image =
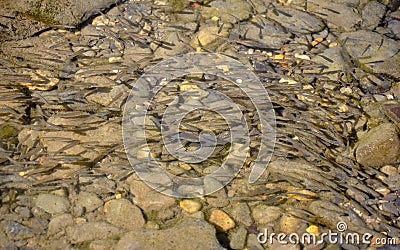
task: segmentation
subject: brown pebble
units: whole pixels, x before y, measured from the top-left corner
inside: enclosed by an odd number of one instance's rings
[[[231,229],[235,227],[235,222],[224,212],[220,210],[216,210],[212,211],[209,221],[210,223],[214,224],[218,232],[226,232]]]

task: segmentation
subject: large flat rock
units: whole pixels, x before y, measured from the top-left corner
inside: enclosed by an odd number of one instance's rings
[[[123,236],[118,243],[116,249],[167,249],[193,249],[191,250],[200,249],[223,249],[219,244],[215,236],[216,233],[214,227],[204,221],[192,219],[168,229],[160,230],[153,230],[131,231]]]
[[[65,0],[61,1],[45,0],[18,0],[15,5],[17,10],[38,20],[44,23],[59,25],[76,26],[83,22],[92,16],[99,13],[119,1],[113,0],[90,0],[86,1],[80,0]]]
[[[393,67],[400,64],[400,56],[398,53],[400,45],[399,42],[377,33],[363,30],[359,30],[359,31],[342,33],[339,38],[342,44],[342,47],[346,49],[350,56],[358,62],[359,66],[364,70],[380,74],[386,74],[396,78],[400,77],[398,67]]]

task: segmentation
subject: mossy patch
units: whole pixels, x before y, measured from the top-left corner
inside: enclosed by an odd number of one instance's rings
[[[169,1],[170,11],[173,13],[177,13],[183,11],[186,7],[188,3],[186,0],[171,0]]]
[[[56,25],[61,23],[55,19],[56,15],[64,10],[65,10],[68,5],[68,2],[57,1],[53,0],[39,0],[41,1],[36,1],[32,4],[31,8],[28,12],[27,14],[36,20],[49,25]]]
[[[1,128],[0,129],[0,139],[8,139],[16,135],[18,131],[16,128],[10,125],[6,125]]]

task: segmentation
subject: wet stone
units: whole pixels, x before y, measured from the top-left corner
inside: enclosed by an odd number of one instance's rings
[[[86,212],[91,212],[103,205],[103,202],[96,194],[87,192],[80,192],[77,199],[75,203],[76,206],[80,207],[84,207]]]
[[[142,48],[138,46],[134,46],[136,47],[130,47],[125,49],[124,54],[123,56],[126,61],[132,60],[136,62],[141,60],[147,57],[151,56],[151,50],[148,48]]]
[[[107,239],[104,240],[100,239],[101,240],[96,240],[92,241],[89,245],[89,249],[92,250],[103,250],[114,249],[114,247],[117,242],[117,240]]]
[[[282,7],[277,7],[274,9],[267,11],[267,17],[277,22],[289,30],[298,33],[306,34],[311,33],[315,33],[321,31],[325,26],[323,22],[318,18],[306,12],[290,8]]]
[[[400,105],[396,104],[387,104],[382,106],[382,109],[387,116],[400,128]]]
[[[235,23],[249,18],[252,12],[252,8],[251,8],[250,4],[245,1],[239,0],[227,0],[225,1],[213,1],[208,4],[211,7],[204,7],[201,12],[202,16],[206,19],[210,19],[213,17],[218,17],[222,22],[227,23]]]
[[[116,246],[116,249],[171,249],[205,249],[203,248],[212,249],[223,249],[219,244],[215,236],[216,233],[214,227],[202,220],[191,219],[182,222],[174,227],[161,230],[150,230],[132,231],[127,233],[121,238]]]
[[[275,250],[301,250],[300,245],[288,244],[281,243],[276,240],[271,244],[268,244],[268,249]]]
[[[242,225],[235,230],[230,231],[229,234],[229,246],[233,249],[242,249],[245,247],[247,235],[247,231]]]
[[[36,0],[32,1],[19,1],[18,3],[19,11],[32,16],[36,19],[49,24],[56,25],[58,24],[70,26],[75,26],[86,20],[92,16],[99,13],[99,11],[105,10],[105,9],[116,2],[113,0],[100,0],[80,1],[76,0],[58,1],[45,1]]]
[[[41,244],[44,250],[45,249],[52,249],[56,250],[69,249],[73,248],[70,242],[64,237],[60,239],[50,239],[42,242]]]
[[[400,21],[398,20],[390,20],[388,23],[388,29],[390,29],[393,35],[398,39],[400,38]]]
[[[314,214],[320,223],[324,224],[329,227],[334,228],[336,227],[338,222],[345,222],[350,230],[356,231],[360,233],[365,232],[365,224],[361,220],[356,217],[352,217],[346,216],[345,210],[330,202],[325,200],[316,200],[309,204],[308,210]]]
[[[284,214],[280,219],[279,224],[280,231],[288,235],[289,235],[292,233],[296,233],[299,235],[302,233],[304,233],[307,227],[307,225],[304,221],[300,219],[295,217],[288,214]]]
[[[375,29],[377,27],[384,16],[386,12],[386,7],[382,4],[376,1],[370,1],[372,2],[368,2],[366,6],[362,9],[362,19],[363,19],[361,27],[365,29],[371,30]]]
[[[394,124],[390,123],[386,123],[374,128],[369,131],[359,139],[356,151],[356,159],[361,165],[375,167],[379,167],[385,165],[394,164],[400,161],[400,140]]]
[[[89,223],[84,223],[73,226],[68,227],[66,230],[68,239],[73,243],[78,243],[95,240],[96,239],[100,239],[115,238],[120,235],[120,229],[105,222],[87,222]]]
[[[399,207],[392,203],[386,202],[381,205],[381,210],[385,211],[386,212],[394,215],[397,216],[399,215],[400,211]]]
[[[399,173],[397,168],[393,166],[387,165],[385,166],[383,166],[380,170],[381,172],[386,174],[389,175],[398,175]]]
[[[247,22],[242,24],[233,30],[232,33],[240,37],[241,39],[240,41],[246,45],[258,48],[269,49],[278,49],[287,42],[291,35],[291,34],[284,29],[281,25],[273,21],[261,16],[256,16],[252,18],[251,23]]]
[[[67,227],[73,225],[73,217],[69,214],[62,214],[52,218],[48,226],[48,235],[53,235],[63,230]]]
[[[120,108],[124,99],[126,98],[129,92],[128,88],[126,86],[122,85],[118,85],[113,87],[112,87],[109,92],[105,92],[104,90],[96,92],[92,94],[87,96],[86,98],[88,101],[92,102],[108,107]]]
[[[265,13],[270,5],[270,4],[274,2],[273,0],[253,0],[252,3],[253,8],[256,13],[258,14]]]
[[[8,221],[10,222],[7,222],[5,227],[5,231],[8,237],[13,240],[22,240],[34,236],[34,234],[33,230],[17,222],[13,221]]]
[[[57,214],[62,213],[68,210],[70,205],[69,201],[66,198],[50,194],[40,194],[37,198],[35,202],[36,206],[42,209],[46,212],[52,214]]]
[[[352,58],[353,58],[359,62],[361,69],[375,73],[384,73],[396,77],[400,77],[400,73],[394,65],[399,65],[400,55],[398,54],[399,42],[376,33],[363,30],[354,32],[342,33],[339,38],[343,46]]]
[[[360,16],[357,12],[358,3],[350,3],[344,4],[337,1],[333,2],[332,1],[316,0],[307,1],[307,10],[312,13],[327,21],[328,21],[328,26],[332,26],[341,30],[348,31],[353,30],[360,24],[362,20]]]
[[[28,18],[20,12],[19,6],[14,2],[10,0],[5,0],[7,1],[2,1],[2,8],[0,11],[0,21],[3,25],[2,26],[2,31],[0,35],[0,41],[4,41],[22,39],[29,37],[49,27],[45,24],[33,19],[34,18]]]
[[[234,205],[230,208],[228,208],[228,212],[231,217],[237,222],[241,223],[246,226],[249,226],[253,224],[253,220],[251,214],[251,212],[249,206],[245,203],[239,203]]]
[[[399,182],[398,164],[359,169],[354,157],[361,158],[354,145],[366,130],[388,121],[398,125],[397,109],[391,107],[388,113],[378,102],[395,104],[399,98],[398,66],[399,11],[384,13],[385,9],[400,1],[380,0],[227,0],[179,2],[184,10],[176,13],[165,13],[165,6],[177,1],[135,1],[131,0],[101,14],[81,29],[61,30],[53,26],[51,30],[38,33],[31,38],[1,45],[4,58],[0,59],[0,73],[13,74],[0,88],[0,116],[7,124],[0,124],[0,137],[7,141],[0,143],[0,158],[2,175],[0,248],[65,249],[120,249],[220,249],[217,239],[228,249],[264,249],[257,241],[257,233],[265,228],[272,232],[302,232],[311,222],[322,227],[315,232],[335,229],[337,221],[346,221],[353,231],[363,232],[361,227],[394,235],[398,233]],[[123,150],[120,121],[125,97],[136,80],[153,65],[170,56],[191,51],[190,44],[198,50],[216,50],[237,59],[246,65],[253,64],[267,88],[278,119],[276,154],[288,158],[306,158],[314,163],[272,161],[268,169],[268,178],[254,184],[248,184],[249,167],[225,189],[199,199],[181,201],[158,193],[136,178],[128,178],[133,171]],[[161,145],[161,134],[150,124],[151,154],[161,158],[162,166],[177,175],[204,175],[213,172],[220,164],[179,164]],[[196,74],[195,83],[169,87],[171,93],[192,91],[188,107],[176,109],[182,112],[209,102],[213,110],[225,105],[216,95],[212,99],[199,82],[203,77]],[[183,140],[191,150],[197,147],[197,131],[212,127],[218,130],[227,130],[213,115],[184,128],[191,136]],[[223,88],[245,110],[245,117],[257,118],[250,101],[245,99],[227,84],[209,76],[205,88]],[[50,202],[38,205],[34,198],[43,190],[53,190],[61,186],[66,192],[52,191],[52,195],[68,199],[71,204],[60,209],[48,208]],[[217,235],[215,227],[206,221],[214,209],[223,210],[236,226]],[[154,123],[158,123],[173,95],[160,93],[149,109],[154,115]],[[11,25],[25,25],[18,16],[6,16],[0,9],[0,30],[5,31],[0,40],[12,31]],[[221,187],[221,181],[208,176],[204,180],[204,193]],[[225,152],[229,135],[217,132],[217,151]],[[186,181],[182,187],[182,193],[193,191],[203,184]],[[248,120],[252,137],[260,136],[258,121]],[[313,164],[316,162],[334,163],[335,158],[342,168]],[[24,37],[30,36],[39,30],[32,24],[27,32]],[[286,249],[294,247],[264,244],[265,248]],[[236,69],[225,65],[221,70],[228,74]],[[352,152],[349,158],[339,155],[348,151],[347,141]],[[289,82],[279,81],[284,75],[294,79]],[[261,143],[252,140],[251,152]],[[24,79],[17,89],[12,83]],[[44,5],[60,5],[46,0]],[[244,78],[236,78],[238,84],[244,83]],[[150,153],[139,151],[142,158]],[[70,13],[56,13],[67,17]],[[196,116],[188,115],[188,121]],[[374,105],[375,111],[367,110]]]
[[[206,200],[208,204],[214,207],[224,207],[228,205],[229,205],[229,201],[227,200],[227,196],[226,192],[224,188],[223,188],[213,193],[209,196],[206,196]]]
[[[115,189],[115,182],[105,177],[92,178],[90,177],[88,178],[82,177],[80,181],[82,184],[86,184],[87,185],[83,185],[82,190],[83,190],[90,193],[94,193],[98,195],[102,195],[110,193],[113,193]]]
[[[316,63],[324,65],[325,67],[321,69],[320,73],[325,75],[328,77],[332,80],[337,80],[338,78],[338,73],[343,71],[346,69],[347,63],[343,57],[343,52],[341,47],[332,47],[334,48],[329,48],[325,50],[321,53],[312,58],[312,61],[316,62]]]
[[[180,207],[185,211],[189,213],[194,213],[200,210],[202,206],[202,205],[199,201],[195,200],[182,200],[180,203]]]
[[[72,131],[45,131],[40,137],[43,145],[49,153],[57,153],[62,152],[64,156],[74,156],[78,155],[87,161],[92,161],[102,153],[91,147],[88,147],[85,142],[97,143],[100,146],[109,147],[115,143],[119,143],[122,141],[121,130],[121,126],[115,122],[111,122],[106,124],[97,126],[95,129],[90,129],[83,134]],[[69,138],[71,141],[60,140],[60,138]],[[58,119],[55,116],[54,121],[65,120],[69,119]],[[72,140],[81,142],[71,145]],[[97,181],[99,181],[103,178],[93,178]],[[92,192],[98,193],[99,189]],[[65,146],[67,149],[61,151]]]
[[[3,231],[4,230],[0,230],[0,247],[4,249],[9,243],[9,240],[6,235]]]
[[[213,196],[218,196],[214,199],[222,199],[226,198],[226,193],[224,189],[223,184],[218,180],[217,179],[210,176],[205,176],[204,181],[204,192],[208,194],[212,192]],[[211,198],[207,200],[210,202],[213,202],[212,198]],[[217,170],[219,167],[219,166],[215,166]],[[218,190],[216,193],[215,190]]]
[[[167,32],[163,40],[164,44],[165,43],[169,45],[162,46],[158,46],[155,51],[154,56],[157,58],[164,58],[184,53],[188,51],[188,48],[187,43],[189,42],[189,38],[186,36],[178,32]],[[138,55],[136,55],[133,57],[135,61],[141,57]],[[136,52],[139,52],[143,50],[141,50],[136,50]]]
[[[19,214],[22,218],[30,218],[32,215],[30,209],[26,207],[17,207],[15,210],[15,212]]]
[[[230,218],[228,214],[221,210],[213,210],[211,213],[209,220],[209,222],[215,225],[218,232],[226,232],[235,227],[235,222]]]
[[[252,215],[256,223],[260,225],[265,225],[275,221],[280,218],[283,212],[281,208],[273,206],[269,206],[262,204],[253,208]]]
[[[229,32],[227,28],[223,28],[220,32],[220,28],[215,26],[207,27],[208,26],[201,28],[199,32],[194,36],[190,43],[191,46],[195,48],[199,48],[203,47],[211,50],[215,50],[216,49],[225,42],[227,37],[229,36]]]
[[[48,227],[49,221],[47,220],[42,219],[38,218],[31,218],[28,223],[27,226],[30,227],[35,234],[41,234],[41,235],[45,234]]]
[[[141,210],[136,206],[129,201],[125,199],[120,199],[116,200],[112,200],[106,203],[104,208],[106,216],[106,220],[110,223],[118,227],[126,229],[131,230],[143,227],[145,223]]]
[[[175,204],[175,199],[157,192],[143,182],[139,180],[134,180],[133,178],[127,181],[130,185],[130,191],[135,197],[133,202],[146,212],[153,211],[159,211],[170,207]]]
[[[263,250],[264,248],[260,243],[257,238],[257,235],[253,234],[249,234],[248,236],[247,243],[247,248],[250,249],[259,250]]]

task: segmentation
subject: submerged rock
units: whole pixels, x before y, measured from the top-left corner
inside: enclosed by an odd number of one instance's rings
[[[223,249],[219,244],[215,236],[215,230],[213,226],[204,221],[200,220],[191,219],[171,228],[160,230],[152,230],[132,231],[124,235],[119,241],[115,249],[194,249]]]
[[[382,110],[383,108],[384,113],[400,128],[400,104],[385,104],[387,105],[383,105]]]
[[[375,29],[379,24],[386,12],[386,7],[382,4],[376,1],[371,1],[363,8],[362,13],[362,17],[363,21],[362,23],[362,27],[366,29],[371,30]]]
[[[267,17],[279,23],[286,28],[294,32],[307,34],[310,33],[315,33],[321,31],[326,25],[318,18],[306,12],[290,8],[278,7],[267,12]]]
[[[120,229],[109,224],[105,222],[90,222],[86,223],[80,224],[74,226],[68,227],[66,231],[68,239],[73,243],[79,243],[83,242],[90,241],[97,239],[116,238],[120,233]]]
[[[175,204],[175,199],[160,193],[154,190],[141,180],[136,180],[132,178],[127,180],[130,185],[130,191],[135,197],[135,204],[139,206],[145,212],[165,210]]]
[[[331,79],[334,80],[338,79],[338,75],[337,74],[341,72],[346,71],[347,68],[349,68],[348,61],[342,56],[344,55],[341,47],[337,46],[335,47],[329,48],[320,53],[311,60],[319,64],[326,66],[327,67],[322,68],[321,73],[325,75]]]
[[[278,49],[284,44],[288,41],[291,35],[288,31],[279,24],[277,22],[267,19],[261,15],[257,15],[252,18],[250,23],[246,23],[242,24],[233,30],[232,34],[238,35],[242,40],[240,41],[247,45],[258,48],[274,49]]]
[[[396,126],[391,123],[385,123],[372,129],[361,137],[358,143],[356,151],[356,156],[357,162],[364,166],[379,167],[385,165],[394,164],[400,162],[400,141],[399,136],[396,130]]]
[[[189,213],[194,213],[198,211],[202,208],[202,204],[199,201],[195,200],[186,199],[181,201],[180,200],[180,205],[181,209]]]
[[[193,38],[190,43],[191,46],[197,49],[197,48],[201,48],[203,47],[207,49],[214,50],[216,49],[226,41],[226,39],[229,35],[229,31],[228,29],[224,27],[220,28],[215,26],[216,27],[205,27],[200,30]]]
[[[245,1],[239,0],[227,0],[225,1],[214,1],[210,2],[208,7],[203,8],[202,15],[205,19],[210,19],[214,17],[220,18],[222,22],[235,23],[249,18],[252,12],[252,8],[251,8],[250,4]]]
[[[342,33],[339,38],[343,46],[356,63],[364,70],[380,74],[380,73],[389,75],[393,77],[400,78],[400,73],[397,67],[392,66],[400,64],[400,55],[398,54],[399,42],[377,33],[363,30],[352,32]]]
[[[10,221],[6,224],[5,229],[6,233],[10,239],[16,240],[20,240],[32,237],[34,234],[33,230],[17,222],[14,221]]]
[[[348,3],[344,4],[337,1],[333,2],[331,1],[315,0],[307,1],[307,10],[312,13],[324,19],[328,22],[328,26],[332,26],[340,30],[349,31],[356,29],[357,25],[361,23],[362,19],[357,12],[357,7],[356,3]]]
[[[53,235],[63,230],[67,227],[73,225],[73,217],[70,215],[72,214],[62,214],[55,217],[53,217],[49,223],[48,228],[48,235]]]
[[[106,218],[108,222],[118,227],[130,230],[132,230],[143,227],[145,223],[141,210],[138,207],[134,205],[129,201],[125,199],[120,199],[116,200],[112,200],[106,203],[105,208]]]
[[[70,205],[69,201],[65,198],[60,196],[49,194],[40,194],[37,198],[35,203],[37,207],[41,208],[48,213],[53,214],[58,214],[67,211]]]
[[[80,192],[77,199],[76,204],[76,206],[80,206],[85,208],[86,212],[91,212],[100,207],[103,203],[103,202],[96,194],[87,192]]]
[[[217,231],[222,232],[226,232],[231,229],[235,227],[235,223],[226,213],[221,210],[213,210],[210,216],[209,222],[215,225],[217,229]]]
[[[242,249],[245,247],[247,235],[247,229],[246,231],[245,227],[241,226],[237,230],[233,230],[229,232],[230,247],[233,249]]]
[[[98,14],[102,11],[106,9],[119,1],[111,0],[91,0],[87,1],[73,0],[60,1],[44,0],[25,0],[21,1],[17,1],[18,10],[31,16],[35,19],[44,23],[59,25],[76,26],[90,18],[92,16]]]
[[[257,206],[253,209],[252,214],[254,219],[257,224],[267,224],[275,221],[279,218],[280,218],[283,212],[281,208],[273,206],[269,206],[262,204]]]

